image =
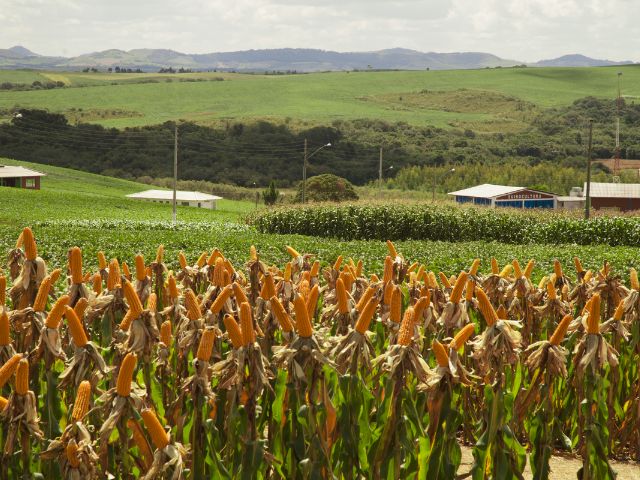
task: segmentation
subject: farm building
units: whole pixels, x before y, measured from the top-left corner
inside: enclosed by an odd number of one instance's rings
[[[216,201],[222,199],[222,197],[195,191],[176,191],[176,201],[178,205],[210,209],[216,209]],[[126,195],[130,198],[139,199],[154,202],[171,204],[173,201],[173,190],[148,190],[142,192]]]
[[[591,207],[596,210],[605,209],[620,211],[625,211],[640,210],[640,184],[606,183],[591,182],[590,195],[590,199]],[[586,195],[586,181],[583,190]]]
[[[451,192],[448,194],[454,196],[457,203],[472,203],[476,205],[484,205],[494,207],[528,208],[556,208],[557,204],[557,198],[555,194],[535,190],[523,187],[508,186],[487,184],[480,185],[457,191]]]
[[[45,174],[37,171],[28,169],[20,166],[12,166],[0,165],[0,186],[40,190],[40,177],[45,176]]]

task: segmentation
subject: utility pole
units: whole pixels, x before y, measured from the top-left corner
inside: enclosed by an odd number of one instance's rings
[[[588,150],[587,157],[587,181],[586,188],[585,211],[585,219],[589,221],[590,215],[590,194],[591,172],[592,143],[593,120],[590,118],[589,125]]]
[[[305,137],[304,142],[304,152],[303,173],[302,198],[302,204],[306,203],[306,183],[307,171],[306,173],[307,165],[307,151],[308,153],[307,146],[307,140]]]
[[[618,82],[618,92],[616,101],[617,107],[616,123],[615,144],[614,174],[614,175],[618,175],[620,171],[621,166],[620,165],[620,116],[622,99],[621,94],[621,87],[620,83],[622,74],[622,72],[618,72],[617,76]]]
[[[380,192],[382,191],[383,183],[383,177],[382,179],[383,171],[383,149],[384,148],[380,147],[379,152],[379,188]]]
[[[172,217],[174,225],[177,219],[177,180],[178,158],[178,125],[177,122],[174,126],[174,162],[173,186],[173,197],[172,201],[173,207],[173,214]]]

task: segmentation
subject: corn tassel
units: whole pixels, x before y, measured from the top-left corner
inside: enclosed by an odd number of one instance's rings
[[[241,348],[244,344],[242,332],[238,324],[232,315],[227,314],[224,317],[223,321],[230,340],[232,345],[236,349]]]
[[[255,331],[253,323],[252,312],[250,304],[247,302],[245,302],[240,305],[239,313],[240,323],[243,340],[243,345],[246,346],[252,345],[255,343],[256,339]]]
[[[153,462],[153,453],[145,436],[139,424],[131,418],[127,420],[127,426],[132,432],[132,436],[134,443],[137,447],[140,452],[142,459],[146,469],[150,468]]]
[[[551,345],[558,346],[560,345],[565,336],[570,323],[571,323],[574,317],[570,314],[566,314],[563,318],[559,323],[552,335],[549,341]]]
[[[51,281],[51,277],[47,275],[42,281],[40,285],[35,299],[33,304],[33,308],[34,312],[44,312],[49,294],[51,289],[52,282]]]
[[[65,309],[65,316],[67,320],[68,328],[74,343],[77,347],[84,347],[88,342],[88,338],[81,321],[74,311],[71,307],[67,306]]]
[[[121,397],[129,397],[131,390],[133,378],[133,374],[137,363],[137,354],[130,352],[124,358],[121,364],[117,379],[116,388],[117,394]]]
[[[57,329],[59,325],[61,320],[69,301],[69,295],[63,295],[56,301],[48,315],[45,323],[46,327],[52,329]]]
[[[0,389],[4,386],[15,372],[19,363],[24,356],[21,354],[15,354],[0,367]]]
[[[600,334],[600,317],[601,297],[599,293],[597,293],[592,296],[592,301],[590,310],[589,315],[587,321],[587,330],[586,328],[588,334]]]
[[[410,306],[405,312],[404,316],[399,329],[397,343],[402,346],[409,346],[411,342],[413,336],[414,328],[414,309]]]
[[[197,359],[204,362],[208,362],[211,357],[215,340],[215,330],[210,327],[206,327],[201,336],[196,355]]]
[[[160,333],[160,340],[166,347],[170,347],[172,342],[172,325],[170,320],[166,320],[161,324]]]
[[[486,322],[489,327],[493,326],[499,319],[495,310],[485,292],[478,286],[476,289],[476,297],[479,303],[479,308]]]
[[[33,233],[30,227],[25,227],[22,232],[21,236],[22,240],[22,244],[24,249],[25,255],[27,260],[32,261],[36,259],[37,255],[37,248]]]
[[[195,294],[192,289],[187,289],[184,294],[185,306],[187,310],[187,316],[190,320],[194,321],[201,317],[200,305],[198,300]]]
[[[349,312],[348,300],[348,296],[342,279],[338,278],[336,282],[336,292],[337,304],[339,313],[344,314]]]
[[[150,409],[143,409],[141,413],[145,426],[157,450],[163,450],[169,443],[169,437],[164,428],[163,428],[154,411]]]
[[[475,332],[475,325],[472,323],[466,325],[455,335],[449,346],[453,350],[459,350]]]
[[[29,363],[26,358],[22,358],[18,363],[15,374],[16,374],[15,390],[16,394],[21,395],[26,395],[29,390]]]
[[[11,344],[10,328],[9,316],[6,310],[0,306],[0,347],[7,346]]]
[[[457,278],[453,288],[450,295],[449,302],[456,304],[460,302],[462,296],[463,290],[466,285],[466,281],[469,275],[466,271],[461,271]]]
[[[356,331],[363,335],[369,330],[369,327],[379,303],[377,298],[372,297],[361,311],[356,323],[355,328]]]
[[[71,276],[71,280],[73,284],[79,284],[83,283],[82,264],[82,254],[80,248],[76,246],[71,249],[69,253],[69,269]]]
[[[311,337],[313,333],[313,329],[309,317],[306,303],[300,295],[296,295],[294,301],[294,309],[296,317],[296,328],[300,337],[307,338]]]
[[[227,285],[218,294],[218,295],[210,307],[210,311],[214,314],[218,314],[222,309],[224,305],[231,295],[234,289],[231,285]]]
[[[293,329],[293,325],[289,316],[284,307],[277,297],[272,296],[270,300],[272,311],[278,321],[284,333],[290,333]]]
[[[72,438],[67,444],[65,448],[66,457],[69,464],[72,468],[77,469],[80,465],[80,461],[78,457],[78,452],[79,448],[75,440]]]
[[[449,361],[449,357],[447,352],[444,346],[435,338],[432,343],[432,349],[438,365],[440,367],[448,367]]]
[[[85,380],[80,383],[78,387],[77,393],[72,413],[72,420],[75,422],[82,421],[89,409],[90,404],[91,390],[91,385],[89,381]]]

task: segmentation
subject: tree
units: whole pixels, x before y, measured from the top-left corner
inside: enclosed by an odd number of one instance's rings
[[[264,190],[262,194],[265,205],[270,206],[274,205],[277,201],[279,197],[279,192],[277,189],[275,180],[271,180],[268,188]]]
[[[305,196],[306,200],[315,202],[330,201],[336,202],[352,200],[357,200],[358,196],[354,189],[353,185],[346,179],[332,174],[323,174],[309,178],[306,183]],[[302,190],[303,184],[299,183],[298,190],[295,199],[296,203],[302,201]]]

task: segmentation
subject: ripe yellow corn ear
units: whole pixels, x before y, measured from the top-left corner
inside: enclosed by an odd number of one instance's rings
[[[386,284],[392,280],[393,276],[393,261],[391,257],[390,256],[386,256],[384,264],[383,277],[383,283]]]
[[[283,274],[283,278],[285,282],[290,282],[292,278],[292,267],[290,262],[289,262],[285,265],[285,269]]]
[[[416,273],[416,280],[418,281],[422,281],[422,279],[425,273],[425,267],[424,265],[420,265]]]
[[[57,268],[58,269],[55,269],[50,273],[51,283],[52,286],[57,282],[61,274],[61,269]]]
[[[435,289],[439,288],[439,286],[435,273],[429,270],[428,275],[428,284],[429,288]]]
[[[232,285],[234,296],[238,305],[241,305],[242,303],[249,302],[247,297],[244,291],[239,283],[235,282]]]
[[[404,316],[401,323],[398,333],[398,337],[397,341],[398,345],[405,346],[409,346],[411,342],[413,336],[414,330],[414,309],[410,306],[405,312]]]
[[[29,363],[26,358],[22,358],[18,363],[15,374],[16,374],[15,390],[16,394],[21,395],[26,395],[29,390]]]
[[[123,331],[128,331],[130,327],[133,322],[137,317],[132,309],[129,309],[125,314],[121,321],[119,325],[119,328]]]
[[[419,265],[418,262],[415,262],[411,264],[407,270],[407,274],[408,273],[414,272],[418,266]]]
[[[207,260],[208,256],[207,252],[203,252],[199,257],[196,263],[196,266],[197,264],[198,268],[202,268],[206,263],[207,265]]]
[[[253,245],[251,245],[250,248],[250,260],[253,261],[257,261],[258,259],[258,255],[256,247]]]
[[[620,300],[614,314],[614,320],[618,321],[622,320],[622,319],[624,315],[624,300]]]
[[[416,302],[413,307],[414,311],[414,318],[416,322],[421,319],[425,310],[429,306],[430,302],[430,291],[428,290],[426,295],[420,297]]]
[[[389,305],[391,301],[393,292],[395,286],[393,282],[389,282],[385,284],[384,283],[383,302],[385,305]]]
[[[1,396],[0,397],[0,412],[2,412],[4,410],[8,403],[8,400],[5,398]]]
[[[93,292],[97,295],[99,295],[102,291],[102,277],[100,273],[97,273],[93,275],[92,282],[92,286]]]
[[[580,259],[576,256],[577,257],[573,257],[573,260],[576,271],[579,274],[585,271],[584,270],[584,269]]]
[[[307,299],[306,300],[308,317],[311,321],[315,316],[319,295],[319,285],[316,283],[310,291]]]
[[[15,372],[19,363],[24,356],[21,354],[15,354],[0,367],[0,389],[4,386]]]
[[[33,304],[33,308],[34,312],[44,312],[49,294],[51,289],[52,282],[51,281],[51,277],[47,275],[42,281],[39,286],[37,294]]]
[[[349,312],[348,300],[348,296],[345,288],[344,283],[341,278],[338,278],[336,282],[336,292],[337,304],[339,313],[343,314]]]
[[[447,352],[444,346],[435,338],[432,343],[432,349],[438,365],[440,367],[447,367],[449,363],[449,357]]]
[[[160,340],[166,347],[170,347],[172,342],[172,325],[170,320],[166,320],[161,324],[160,333]]]
[[[524,272],[524,276],[528,279],[532,278],[531,277],[532,272],[535,265],[535,261],[534,259],[530,259],[525,268]]]
[[[308,312],[307,305],[305,301],[300,295],[296,295],[294,299],[294,310],[296,317],[296,328],[300,337],[307,338],[311,337],[313,333],[313,329],[309,317]]]
[[[366,305],[368,303],[375,293],[376,289],[369,285],[358,301],[355,308],[360,312],[361,312]]]
[[[123,292],[129,306],[129,310],[132,311],[132,315],[136,318],[142,313],[143,309],[142,304],[133,286],[129,281],[125,280],[123,287]]]
[[[223,259],[225,268],[228,274],[231,276],[234,274],[235,274],[235,270],[231,262],[226,258]]]
[[[119,396],[124,397],[129,397],[133,379],[133,375],[137,362],[137,355],[131,352],[126,355],[121,363],[116,385],[116,391]]]
[[[555,259],[554,262],[554,272],[556,276],[556,279],[561,279],[563,276],[563,272],[561,264],[558,259]]]
[[[397,251],[393,243],[389,240],[387,240],[386,243],[389,253],[389,255],[394,261],[398,255]]]
[[[583,283],[588,283],[591,279],[593,275],[593,272],[590,270],[588,270],[585,274],[583,279]]]
[[[187,268],[188,265],[187,260],[185,255],[181,250],[178,254],[179,266],[180,264],[181,269],[183,269]]]
[[[210,360],[213,350],[215,339],[215,330],[211,327],[206,327],[202,333],[196,354],[196,358],[201,361],[206,362]]]
[[[402,294],[399,286],[395,286],[393,289],[390,302],[390,317],[389,317],[392,322],[399,323],[401,322],[402,314]]]
[[[500,277],[505,278],[509,276],[513,268],[511,264],[507,264],[501,271],[499,274]]]
[[[16,241],[15,248],[16,249],[22,248],[23,244],[23,232],[21,232],[18,237]]]
[[[282,329],[286,333],[290,333],[293,329],[293,325],[289,315],[286,311],[284,307],[277,297],[273,296],[270,299],[271,308]]]
[[[443,272],[439,272],[439,277],[444,289],[451,289],[452,287],[450,282],[447,276]]]
[[[370,283],[378,283],[380,281],[378,276],[374,273],[375,274],[371,274],[370,279]]]
[[[91,393],[91,385],[89,381],[85,380],[79,384],[72,414],[72,420],[75,422],[82,421],[82,420],[89,410]]]
[[[523,273],[519,262],[516,258],[512,261],[512,265],[514,270],[514,275],[517,279],[522,277],[523,275]]]
[[[99,270],[104,270],[108,267],[108,263],[106,259],[104,252],[98,250],[97,254],[98,264]]]
[[[72,468],[77,469],[80,465],[80,461],[78,457],[78,452],[79,448],[75,440],[72,438],[67,444],[65,448],[65,453],[69,464]]]
[[[146,469],[150,468],[153,462],[153,453],[145,436],[139,424],[131,418],[127,420],[127,426],[132,432],[132,436],[134,443],[138,448],[142,458],[142,460]]]
[[[45,324],[47,328],[53,329],[57,329],[60,323],[64,313],[69,301],[69,295],[64,295],[59,297],[51,309],[47,317]]]
[[[65,316],[67,320],[68,328],[74,343],[77,347],[84,347],[88,343],[88,339],[82,323],[80,319],[72,308],[67,306],[65,309]]]
[[[592,297],[591,307],[589,313],[587,321],[587,334],[600,334],[600,319],[601,297],[599,293],[595,293]]]
[[[378,298],[372,297],[361,310],[355,326],[355,330],[361,334],[364,334],[369,328],[369,327],[379,303]]]
[[[455,335],[449,346],[453,350],[457,350],[461,348],[475,332],[475,325],[471,323],[466,325]]]
[[[225,280],[225,276],[224,274],[226,270],[222,257],[217,257],[215,261],[214,266],[212,281],[213,285],[217,287],[221,287],[224,286]]]
[[[276,295],[276,288],[274,280],[270,272],[265,272],[263,282],[260,294],[261,298],[267,300]]]
[[[463,290],[466,284],[466,281],[469,275],[466,271],[461,271],[457,278],[453,288],[450,295],[449,301],[456,304],[459,303],[462,297]]]
[[[287,251],[293,259],[296,259],[301,256],[299,252],[292,247],[290,246],[286,246],[286,249]]]
[[[117,259],[112,259],[109,265],[108,275],[107,280],[107,289],[110,291],[120,286],[121,282],[121,278],[120,267]]]
[[[184,295],[185,305],[187,312],[187,316],[190,320],[194,321],[201,317],[200,304],[195,294],[192,289],[186,289]]]
[[[243,339],[243,345],[246,346],[253,345],[256,340],[255,329],[254,329],[252,312],[250,304],[247,302],[245,302],[240,305],[239,313],[240,323]]]
[[[563,318],[559,323],[549,340],[551,345],[558,346],[560,345],[565,336],[570,323],[571,323],[574,317],[570,314],[566,314]]]
[[[495,310],[485,292],[480,287],[476,287],[476,297],[478,300],[479,305],[479,309],[484,317],[487,324],[490,327],[496,324],[499,319]]]
[[[557,293],[555,287],[552,282],[548,282],[547,285],[547,295],[549,300],[556,300],[557,298]]]
[[[164,254],[164,247],[161,243],[158,248],[156,254],[156,258],[155,262],[159,264],[163,262]]]
[[[633,290],[640,291],[640,283],[638,279],[638,274],[635,268],[632,267],[630,270],[630,279],[631,287]]]
[[[230,340],[232,344],[233,348],[237,349],[242,347],[244,344],[243,336],[240,327],[232,315],[226,314],[224,317],[223,321]]]
[[[147,301],[147,310],[153,313],[157,313],[157,294],[153,291],[149,296],[148,300]]]
[[[343,256],[341,255],[339,255],[334,263],[333,268],[333,270],[338,271],[339,271],[343,261]]]
[[[11,344],[9,315],[6,310],[0,306],[0,347],[7,346]]]
[[[143,255],[138,253],[135,257],[135,263],[136,279],[139,281],[144,281],[147,277],[146,272],[146,268]]]
[[[476,276],[478,272],[480,264],[480,260],[481,259],[477,258],[473,261],[468,273],[472,276]]]
[[[169,437],[164,428],[163,428],[154,411],[150,409],[142,409],[141,414],[146,428],[156,449],[161,450],[165,448],[169,443]]]
[[[320,271],[320,263],[317,259],[312,265],[310,271],[310,276],[312,277],[316,277],[319,275]]]
[[[179,297],[179,293],[175,278],[172,274],[169,274],[167,281],[168,289],[170,298],[173,300],[177,299]]]
[[[35,239],[32,231],[30,227],[25,227],[22,232],[21,237],[26,259],[32,261],[36,259],[37,255],[37,249]]]
[[[500,273],[500,269],[497,261],[494,256],[491,259],[491,268],[492,274],[497,275]]]
[[[214,314],[218,314],[222,309],[227,300],[228,300],[233,292],[233,288],[231,285],[227,285],[219,292],[216,298],[210,307],[210,311]]]
[[[207,260],[207,264],[210,266],[215,266],[215,264],[218,258],[223,258],[222,254],[218,248],[215,248],[210,255]]]
[[[72,284],[79,284],[83,283],[82,264],[82,254],[80,248],[76,246],[72,248],[69,252],[69,269],[71,277]]]
[[[505,320],[507,319],[507,311],[504,305],[502,304],[501,304],[496,311],[496,316],[497,314],[498,319]]]
[[[363,274],[363,264],[362,260],[358,260],[356,267],[356,270],[355,274],[356,278],[360,278]]]

